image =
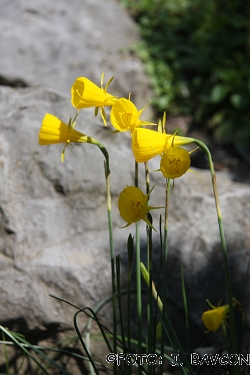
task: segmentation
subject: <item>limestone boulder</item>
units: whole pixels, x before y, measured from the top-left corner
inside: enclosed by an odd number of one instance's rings
[[[1,293],[3,297],[0,309],[1,319],[16,319],[21,315],[28,318],[31,327],[43,322],[60,321],[65,323],[65,311],[47,295],[53,294],[84,305],[95,306],[110,290],[109,246],[104,167],[104,158],[98,147],[88,144],[76,145],[67,149],[64,164],[60,161],[63,145],[47,146],[38,146],[38,133],[45,113],[51,113],[68,122],[70,115],[74,115],[74,110],[66,98],[44,89],[16,89],[1,87],[0,95],[1,155],[1,175],[0,179],[1,195]],[[78,115],[79,130],[97,139],[102,139],[102,143],[108,143],[111,161],[110,165],[113,179],[112,192],[116,201],[120,190],[132,182],[132,152],[128,146],[129,137],[124,135],[122,142],[118,145],[121,134],[111,134],[111,129],[106,129],[100,120],[94,117],[93,110],[87,110]],[[114,223],[116,230],[122,222],[118,217],[118,210],[115,205],[114,214]]]
[[[110,88],[113,94],[127,97],[130,92],[133,99],[139,107],[143,108],[149,99],[149,85],[142,68],[142,63],[132,52],[131,46],[139,40],[135,24],[118,2],[113,0],[80,0],[53,2],[46,0],[25,0],[14,2],[2,0],[0,4],[0,32],[1,36],[0,45],[1,54],[0,65],[0,83],[12,86],[39,86],[56,89],[70,99],[70,87],[78,76],[86,76],[97,84],[100,84],[101,72],[105,73],[106,83],[112,76],[116,77]]]
[[[1,298],[0,313],[3,324],[19,323],[18,327],[29,329],[44,329],[52,324],[61,327],[72,327],[72,308],[51,298],[50,293],[82,307],[88,306],[94,307],[111,292],[108,229],[103,155],[97,147],[89,144],[74,145],[66,149],[65,162],[60,161],[63,145],[38,146],[38,133],[44,113],[52,113],[66,122],[75,113],[68,99],[52,91],[41,88],[25,88],[15,89],[1,86],[0,91],[0,169],[1,206],[0,278]],[[202,313],[206,308],[206,297],[215,305],[221,300],[226,303],[227,297],[222,254],[210,173],[197,170],[176,180],[170,199],[169,225],[168,288],[167,295],[171,316],[183,336],[183,306],[181,294],[180,271],[183,264],[191,320],[198,335],[193,335],[194,343],[202,343],[201,337],[204,328],[200,319]],[[217,173],[218,189],[223,217],[234,296],[239,300],[243,299],[249,252],[249,222],[250,186],[231,181],[229,173]],[[104,128],[100,118],[94,116],[92,108],[80,112],[77,122],[77,129],[101,141],[106,147],[110,155],[111,181],[115,251],[122,256],[124,263],[122,278],[126,278],[126,241],[129,234],[135,235],[135,227],[119,228],[125,224],[119,215],[117,205],[118,195],[124,187],[134,183],[134,164],[129,135],[125,133],[111,134],[111,127]],[[156,184],[151,197],[151,203],[157,207],[165,204],[165,181],[160,173],[151,172],[151,184]],[[154,252],[154,270],[156,275],[160,262],[158,217],[161,211],[152,211],[154,225],[158,232],[153,234]],[[139,164],[140,186],[144,190],[144,165]],[[159,157],[149,162],[149,169],[159,169]],[[146,233],[142,222],[142,259],[145,259],[144,245]]]

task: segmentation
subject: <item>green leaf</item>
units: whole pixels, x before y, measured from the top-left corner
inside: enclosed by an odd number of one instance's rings
[[[210,99],[212,103],[216,104],[217,103],[221,102],[226,96],[229,92],[230,90],[229,86],[222,84],[217,84],[217,85],[213,87]]]
[[[241,107],[242,99],[241,95],[237,93],[234,93],[236,94],[232,94],[230,97],[230,100],[233,105],[235,108],[239,108]]]

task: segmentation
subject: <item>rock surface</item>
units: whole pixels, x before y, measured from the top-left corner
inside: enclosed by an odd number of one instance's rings
[[[16,89],[0,87],[0,118],[1,134],[0,177],[1,199],[0,287],[2,299],[0,314],[3,322],[24,319],[29,329],[57,324],[71,326],[72,310],[48,296],[52,294],[65,299],[79,306],[95,306],[102,298],[110,293],[109,243],[107,229],[103,156],[97,147],[87,144],[75,145],[67,148],[64,165],[60,160],[62,145],[40,147],[37,141],[41,120],[45,113],[52,113],[66,122],[75,113],[68,100],[52,91],[44,89]],[[210,175],[207,170],[197,173],[190,173],[176,180],[174,189],[171,194],[169,238],[169,282],[168,297],[174,308],[182,309],[180,282],[180,265],[183,264],[186,281],[187,294],[191,301],[190,314],[197,328],[202,329],[200,318],[202,312],[206,307],[205,298],[209,298],[214,305],[221,299],[226,302],[225,281],[220,241]],[[243,298],[243,287],[250,250],[249,226],[250,218],[250,186],[230,181],[230,176],[219,172],[217,178],[222,210],[225,221],[225,230],[233,279],[234,296],[239,299]],[[94,117],[92,109],[80,111],[77,129],[100,140],[109,150],[111,162],[113,199],[116,204],[120,192],[125,186],[133,183],[133,161],[129,135],[123,133],[111,134],[111,127],[104,128],[100,119]],[[126,239],[130,232],[134,235],[134,227],[119,229],[124,223],[115,204],[113,210],[114,234],[116,251],[126,260]],[[151,173],[152,184],[157,184],[151,196],[153,205],[164,205],[164,181],[160,173]],[[149,164],[150,169],[157,169],[159,161],[156,157]],[[158,211],[153,211],[154,225],[158,229]],[[140,165],[141,186],[143,186],[143,165]],[[154,234],[154,244],[159,242],[158,234]],[[159,253],[156,245],[155,254],[156,260]]]
[[[131,45],[139,39],[134,23],[115,0],[80,0],[53,2],[46,0],[22,0],[15,3],[7,0],[0,0],[0,32],[1,36],[0,43],[1,56],[0,63],[0,82],[11,85],[28,86],[40,86],[56,89],[70,99],[70,87],[78,76],[85,76],[99,84],[102,72],[105,72],[106,82],[113,75],[117,78],[112,84],[112,94],[127,97],[130,91],[133,95],[133,99],[139,107],[143,108],[149,99],[148,82],[143,72],[141,61],[134,56],[131,51]]]
[[[60,157],[63,145],[57,145],[50,147],[42,147],[38,145],[38,133],[44,113],[53,113],[68,123],[69,116],[75,114],[68,100],[52,92],[42,89],[16,89],[1,87],[0,95],[1,147],[1,281],[1,290],[5,303],[1,304],[0,311],[2,319],[18,318],[22,305],[22,316],[30,316],[29,323],[32,329],[37,324],[36,317],[47,323],[53,321],[65,323],[65,311],[54,301],[48,297],[49,292],[83,305],[97,304],[105,294],[109,295],[110,268],[109,263],[109,245],[107,229],[106,200],[104,172],[104,157],[97,147],[89,144],[77,145],[66,150],[65,163],[61,164]],[[111,160],[111,169],[115,170],[112,188],[113,195],[117,198],[119,190],[132,182],[132,153],[128,146],[128,136],[123,136],[123,142],[117,147],[116,140],[121,138],[121,134],[110,134],[110,129],[105,129],[101,121],[94,117],[93,110],[87,110],[80,113],[78,120],[79,130],[96,138],[108,141]],[[115,225],[121,224],[116,207],[114,218]],[[124,159],[131,161],[125,164]],[[123,165],[122,171],[118,165]]]

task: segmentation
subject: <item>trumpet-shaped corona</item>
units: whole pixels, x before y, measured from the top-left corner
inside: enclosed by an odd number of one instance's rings
[[[148,225],[152,227],[152,226],[147,217],[148,212],[153,209],[164,208],[162,207],[156,207],[148,206],[148,199],[150,192],[146,195],[137,187],[131,186],[127,186],[120,194],[118,201],[118,206],[121,216],[127,223],[126,227],[135,222],[140,220],[144,220]]]
[[[46,114],[42,122],[42,125],[39,134],[39,145],[47,145],[61,143],[80,142],[84,143],[88,141],[88,137],[80,132],[67,125],[56,117],[50,114]]]
[[[139,119],[140,116],[143,111],[146,107],[145,106],[142,110],[138,111],[135,105],[129,100],[124,98],[119,98],[113,106],[110,115],[110,119],[111,123],[114,127],[116,129],[121,132],[124,132],[128,130],[132,130],[143,125],[155,125],[155,124],[148,122],[143,121]]]
[[[107,85],[105,88],[99,87],[91,81],[85,77],[78,77],[72,86],[71,91],[71,95],[72,97],[71,102],[74,107],[78,109],[94,107],[98,107],[111,106],[116,102],[117,98],[106,91]]]
[[[190,159],[189,152],[186,150],[180,147],[170,147],[163,155],[161,159],[160,165],[160,169],[166,179],[167,178],[174,179],[180,177],[187,172],[190,166],[191,161]]]
[[[212,308],[212,310],[208,310],[204,312],[203,313],[201,318],[208,331],[213,331],[213,332],[217,331],[223,321],[227,318],[228,318],[229,306],[228,304],[226,305],[216,307],[212,305],[209,301],[207,301]]]
[[[179,146],[195,142],[193,138],[184,137],[176,135],[172,135],[155,131],[149,129],[139,128],[135,128],[132,132],[132,148],[135,159],[138,163],[145,162],[158,155],[160,155],[171,147],[171,145],[175,146]]]
[[[100,143],[93,138],[85,135],[78,131],[73,128],[74,122],[71,126],[71,119],[68,125],[67,125],[56,117],[50,114],[46,114],[42,122],[42,125],[39,134],[39,145],[48,145],[61,143],[65,143],[65,145],[62,152],[61,157],[62,163],[64,160],[65,150],[68,144],[72,142],[81,143],[89,143],[97,145]]]

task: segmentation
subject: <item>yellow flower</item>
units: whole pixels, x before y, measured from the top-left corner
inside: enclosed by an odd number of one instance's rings
[[[229,306],[228,304],[226,305],[216,307],[214,306],[207,300],[208,304],[212,307],[212,310],[205,311],[202,315],[201,319],[208,330],[209,331],[213,331],[213,332],[217,331],[222,322],[227,318],[228,318]]]
[[[93,107],[112,106],[116,102],[117,98],[110,94],[106,92],[106,88],[100,88],[87,78],[83,77],[78,77],[72,87],[71,91],[72,97],[72,104],[74,107],[79,109]]]
[[[131,186],[127,186],[120,194],[118,201],[118,206],[121,216],[127,223],[126,227],[133,223],[138,221],[143,220],[150,226],[154,229],[148,219],[147,214],[150,210],[155,209],[162,208],[164,207],[156,207],[148,206],[148,198],[152,190],[146,195],[137,187]]]
[[[110,118],[111,123],[118,131],[123,132],[134,129],[134,128],[139,127],[143,125],[155,125],[155,124],[148,122],[140,120],[139,118],[146,106],[142,109],[138,111],[135,105],[129,100],[124,98],[119,98],[113,106],[111,111]]]
[[[148,129],[140,128],[135,128],[132,132],[132,148],[134,155],[135,159],[138,163],[141,162],[145,162],[149,160],[157,155],[161,155],[163,152],[168,150],[171,146],[171,145],[175,146],[179,146],[195,142],[193,138],[184,137],[176,135],[173,135],[162,133]]]
[[[46,114],[43,120],[41,128],[39,134],[39,145],[47,145],[60,143],[79,142],[87,142],[87,136],[74,129],[66,124],[56,117],[50,114]]]
[[[65,146],[62,152],[62,162],[64,159],[64,155],[66,146],[71,142],[84,143],[88,143],[97,144],[98,142],[94,139],[81,133],[73,128],[74,122],[72,126],[70,121],[68,126],[66,124],[56,117],[50,114],[46,114],[42,122],[42,125],[39,134],[39,145],[48,145],[61,143],[65,143]]]
[[[160,169],[163,174],[165,178],[169,178],[172,179],[177,178],[181,176],[187,172],[190,166],[191,161],[190,159],[189,152],[186,150],[180,147],[170,147],[163,155],[161,159],[160,165]]]
[[[80,109],[94,107],[96,108],[96,115],[100,106],[101,110],[101,115],[103,119],[105,126],[106,124],[106,117],[104,109],[104,106],[111,106],[117,101],[117,97],[112,95],[107,92],[107,88],[112,81],[114,77],[112,77],[103,89],[103,84],[104,74],[102,74],[101,83],[101,87],[99,87],[91,81],[85,77],[81,77],[77,78],[71,89],[71,103],[75,108]]]

